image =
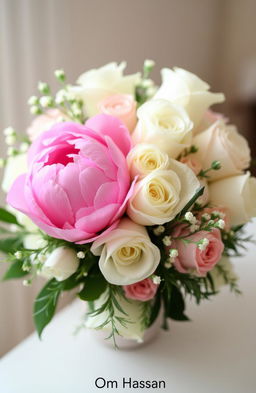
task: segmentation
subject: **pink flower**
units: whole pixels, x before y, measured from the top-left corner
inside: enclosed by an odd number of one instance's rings
[[[57,124],[48,131],[42,134],[31,146],[29,153],[29,172],[18,177],[8,194],[7,200],[10,205],[28,215],[36,225],[51,236],[73,242],[86,243],[98,238],[101,231],[109,231],[117,224],[118,220],[123,214],[131,191],[129,173],[126,161],[126,156],[131,147],[131,141],[129,133],[125,126],[116,118],[102,114],[89,119],[85,125],[71,122],[65,122]]]
[[[221,235],[219,229],[214,229],[210,232],[206,231],[200,231],[188,236],[188,231],[187,227],[183,225],[180,225],[175,228],[173,235],[172,233],[173,238],[185,236],[191,243],[185,243],[179,239],[173,240],[170,248],[174,248],[178,250],[178,255],[174,261],[174,265],[177,270],[182,273],[194,273],[199,276],[205,276],[208,271],[212,270],[221,257],[224,249],[224,246],[221,239]],[[195,243],[206,238],[206,246],[201,250]]]
[[[219,219],[223,219],[225,223],[225,228],[223,228],[227,231],[229,231],[231,226],[231,219],[229,209],[224,207],[213,207],[209,208],[204,208],[203,211],[202,209],[198,215],[198,219],[202,219],[201,218],[203,214],[209,214],[211,217],[211,214],[215,213],[219,213],[219,217],[215,218],[214,220],[215,222],[219,220]]]
[[[153,283],[153,282],[150,278],[146,278],[146,279],[130,285],[123,286],[124,291],[127,298],[141,301],[147,301],[153,298],[155,295],[157,291],[158,287],[158,285]]]
[[[100,101],[98,105],[100,112],[119,118],[126,126],[131,133],[134,129],[137,121],[136,114],[136,103],[132,96],[127,94],[115,94],[110,96],[109,96],[104,99]]]
[[[33,141],[40,135],[45,131],[48,130],[55,124],[63,121],[63,119],[68,120],[67,116],[63,114],[60,110],[56,109],[49,109],[47,112],[41,115],[36,117],[32,122],[30,126],[27,130],[27,134],[28,134],[30,140]]]
[[[200,162],[191,155],[188,155],[188,156],[181,158],[180,161],[185,164],[186,164],[197,176],[202,169],[202,166]]]

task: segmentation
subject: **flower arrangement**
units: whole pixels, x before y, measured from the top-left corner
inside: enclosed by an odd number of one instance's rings
[[[141,74],[124,75],[125,64],[110,63],[98,69],[90,70],[79,77],[76,85],[67,84],[64,70],[58,70],[54,73],[61,87],[54,95],[47,83],[38,83],[39,95],[28,99],[32,114],[36,116],[23,138],[11,126],[4,130],[8,147],[7,158],[0,161],[5,170],[2,187],[7,194],[7,208],[0,208],[1,231],[0,250],[7,254],[5,260],[10,264],[3,279],[24,278],[23,285],[29,285],[38,274],[48,279],[35,301],[33,315],[39,337],[54,315],[59,295],[64,291],[75,290],[81,301],[89,303],[84,324],[90,328],[106,330],[115,343],[117,335],[136,340],[143,340],[144,333],[156,320],[159,315],[163,315],[163,327],[167,330],[169,319],[188,320],[185,311],[185,301],[188,296],[194,298],[197,303],[216,295],[222,285],[229,285],[232,291],[238,294],[237,276],[228,257],[240,254],[240,249],[249,238],[243,238],[243,227],[256,213],[256,179],[246,170],[250,164],[250,152],[247,141],[225,117],[209,109],[211,105],[224,102],[224,94],[210,92],[209,85],[191,73],[179,68],[162,70],[162,84],[159,89],[149,77],[155,62],[146,60]]]

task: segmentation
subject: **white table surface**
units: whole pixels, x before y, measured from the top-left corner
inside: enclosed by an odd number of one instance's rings
[[[116,351],[103,345],[92,337],[89,331],[83,330],[76,336],[72,335],[81,314],[80,304],[74,303],[58,314],[46,330],[42,341],[39,341],[36,335],[32,335],[10,352],[0,362],[0,393],[74,393],[134,391],[138,392],[153,391],[173,393],[256,393],[256,245],[250,245],[248,254],[244,258],[235,259],[236,270],[241,277],[240,286],[244,294],[238,297],[225,290],[212,301],[205,301],[199,307],[189,303],[188,313],[194,322],[172,322],[170,332],[161,332],[155,341],[142,348],[129,351]],[[166,389],[122,389],[121,384],[123,377],[139,380],[166,380]],[[108,380],[117,380],[120,387],[116,389],[97,389],[94,384],[95,379],[101,376]],[[255,232],[256,223],[249,225],[248,232]]]

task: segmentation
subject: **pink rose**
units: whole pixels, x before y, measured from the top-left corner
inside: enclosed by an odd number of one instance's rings
[[[28,134],[30,140],[33,141],[40,135],[45,131],[49,130],[54,124],[58,123],[63,121],[63,119],[68,120],[67,116],[63,114],[60,110],[56,109],[49,109],[47,112],[41,115],[36,117],[32,122],[30,126],[27,130],[27,134]]]
[[[227,231],[229,231],[231,226],[231,220],[230,213],[228,209],[229,208],[221,207],[213,207],[211,208],[204,208],[203,211],[202,209],[198,215],[198,219],[202,219],[201,218],[203,214],[207,214],[211,215],[213,213],[220,213],[219,217],[213,220],[216,221],[220,219],[223,219],[225,223],[225,228],[223,228]]]
[[[194,155],[187,155],[189,156],[182,157],[179,161],[185,164],[186,164],[197,176],[202,169],[202,166],[200,162],[196,159],[192,156]]]
[[[124,292],[125,292],[125,296],[130,299],[142,301],[147,301],[153,298],[155,295],[157,291],[158,287],[158,285],[153,283],[153,282],[150,278],[146,278],[146,279],[130,285],[123,286]]]
[[[228,123],[229,119],[225,117],[222,113],[216,112],[210,109],[208,109],[204,114],[204,115],[201,122],[196,129],[195,131],[194,129],[194,134],[197,134],[202,132],[207,129],[218,120],[222,120],[225,124]]]
[[[136,115],[136,103],[131,95],[123,94],[115,94],[110,96],[109,96],[104,99],[100,101],[98,105],[100,112],[119,118],[126,126],[131,133],[133,131],[136,125],[137,120]]]
[[[177,270],[182,273],[194,273],[199,276],[205,276],[208,271],[212,270],[215,265],[220,259],[224,250],[224,246],[221,239],[221,235],[219,229],[214,229],[210,232],[206,231],[200,231],[188,236],[188,229],[184,225],[180,225],[175,228],[173,235],[172,233],[173,238],[177,237],[186,236],[186,239],[194,243],[185,244],[181,239],[173,240],[170,248],[174,248],[178,250],[178,255],[174,261],[174,265]],[[203,239],[207,239],[208,244],[201,251],[195,243]]]
[[[29,153],[29,172],[18,177],[8,194],[7,200],[10,205],[28,215],[36,225],[51,236],[73,242],[87,243],[99,237],[99,232],[112,229],[123,214],[131,191],[129,173],[126,161],[126,156],[131,147],[131,141],[129,133],[125,126],[116,118],[102,114],[89,119],[85,125],[71,122],[65,122],[57,124],[48,131],[42,134],[31,146]]]

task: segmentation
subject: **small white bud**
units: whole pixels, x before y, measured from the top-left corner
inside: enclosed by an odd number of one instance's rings
[[[17,150],[13,147],[9,147],[7,150],[7,155],[10,156],[15,156],[17,154]]]
[[[187,212],[185,215],[185,220],[192,224],[196,224],[197,220],[195,216],[190,212]]]
[[[57,70],[56,69],[54,73],[56,78],[61,81],[64,81],[66,76],[65,77],[65,73],[64,70],[60,69]]]
[[[84,277],[87,277],[88,275],[87,271],[86,273],[85,271],[83,274]]]
[[[15,258],[19,260],[22,258],[22,252],[20,251],[16,251],[14,254]]]
[[[52,97],[48,96],[42,96],[40,99],[40,105],[44,108],[50,107],[53,103]]]
[[[171,260],[167,260],[169,261],[164,264],[165,268],[169,269],[169,267],[170,269],[172,265],[172,261]]]
[[[29,147],[29,143],[25,142],[23,142],[22,144],[21,142],[20,148],[20,152],[24,153],[27,152],[27,151]]]
[[[31,96],[28,100],[28,105],[34,105],[38,104],[38,97],[34,96]]]
[[[31,285],[31,281],[29,280],[23,280],[23,284],[24,286],[28,286]]]
[[[41,93],[46,94],[50,93],[49,92],[49,85],[47,83],[43,82],[39,82],[38,85],[38,89]]]
[[[194,224],[190,226],[189,229],[191,233],[192,233],[196,232],[199,228],[199,225],[196,225]]]
[[[224,229],[225,225],[225,221],[223,219],[219,219],[216,224],[217,227],[221,229]]]
[[[80,259],[84,259],[85,257],[85,253],[83,251],[79,251],[78,253],[77,251],[77,257]]]
[[[162,225],[157,226],[155,229],[154,227],[153,233],[157,236],[161,235],[165,230],[165,227]]]
[[[148,88],[153,86],[153,81],[150,79],[143,79],[141,84],[143,88]]]
[[[198,245],[199,250],[204,251],[207,247],[209,244],[209,240],[207,238],[203,238]]]
[[[152,278],[152,280],[154,284],[159,285],[161,282],[161,277],[156,275],[153,275]]]
[[[162,240],[163,244],[168,247],[169,246],[171,245],[172,241],[171,242],[171,237],[169,236],[165,236]]]
[[[4,129],[3,132],[5,136],[11,136],[16,135],[16,132],[13,127],[8,127]]]
[[[55,100],[55,101],[57,105],[61,105],[65,102],[67,93],[66,92],[66,91],[62,89],[60,90],[56,93]]]
[[[16,143],[17,139],[15,135],[8,135],[10,136],[6,136],[5,141],[6,144],[10,146],[14,145]]]
[[[35,105],[34,105],[32,106],[31,106],[30,110],[31,114],[36,115],[41,113],[41,111],[39,107]]]
[[[147,69],[152,69],[155,65],[155,61],[154,61],[150,59],[146,59],[144,62],[144,67]]]
[[[209,221],[211,217],[210,216],[208,213],[204,213],[202,216],[202,218],[206,220],[207,221]]]
[[[169,253],[170,258],[174,258],[178,257],[179,253],[178,255],[178,250],[176,249],[171,249],[170,248]]]

